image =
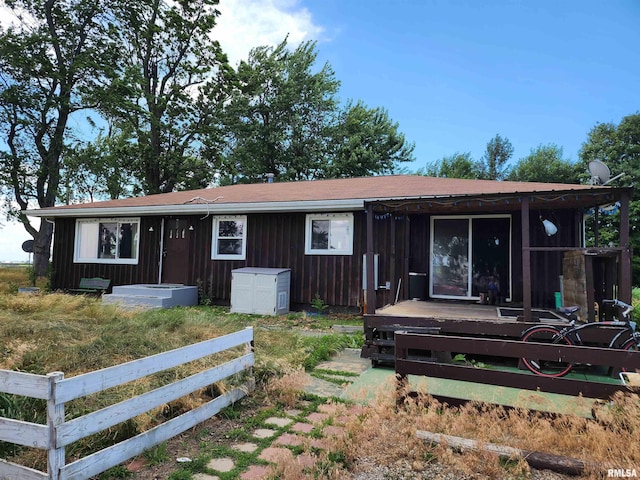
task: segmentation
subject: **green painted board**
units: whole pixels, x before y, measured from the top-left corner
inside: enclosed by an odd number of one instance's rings
[[[454,380],[410,375],[409,380],[412,389],[434,395],[438,395],[462,399],[480,401],[514,407],[519,407],[542,411],[576,415],[587,417],[591,417],[591,408],[595,400],[590,398],[557,394]],[[358,379],[345,389],[343,397],[356,401],[363,402],[371,401],[379,393],[379,389],[395,389],[395,371],[387,368],[370,368],[362,373]],[[372,388],[375,384],[379,388]]]

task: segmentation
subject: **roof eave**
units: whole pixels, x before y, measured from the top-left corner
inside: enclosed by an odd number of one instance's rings
[[[76,208],[52,209],[40,209],[26,212],[28,216],[47,218],[78,217],[150,216],[180,215],[199,214],[214,214],[218,215],[256,213],[297,212],[323,212],[360,210],[364,209],[364,200],[359,199],[339,200],[302,201],[290,202],[261,202],[218,204],[204,204],[141,206],[100,207],[96,206],[88,208],[81,205]]]

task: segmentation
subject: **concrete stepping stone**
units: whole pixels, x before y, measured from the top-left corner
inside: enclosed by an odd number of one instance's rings
[[[328,419],[329,415],[325,413],[313,412],[314,413],[310,413],[307,417],[307,420],[314,424],[321,423]]]
[[[326,437],[334,437],[342,435],[345,431],[344,427],[334,426],[331,425],[326,427],[323,430],[323,435]]]
[[[213,470],[220,472],[229,472],[235,468],[235,462],[230,458],[222,457],[224,458],[215,458],[210,461],[207,465],[207,467]]]
[[[271,429],[256,429],[251,435],[256,438],[263,439],[273,437],[276,433],[276,431]]]
[[[292,451],[287,448],[281,447],[269,447],[264,449],[261,453],[258,458],[266,461],[272,463],[279,463],[283,461],[287,461],[293,459],[293,455]]]
[[[298,422],[292,426],[291,430],[297,433],[309,433],[315,428],[313,425],[306,423]]]
[[[250,442],[246,442],[242,443],[234,444],[230,447],[233,449],[244,453],[251,453],[255,452],[258,448],[258,447],[259,446],[254,443]]]
[[[305,438],[299,435],[294,434],[284,433],[277,438],[273,443],[274,445],[295,446],[299,446],[304,444]]]
[[[303,412],[303,410],[297,409],[287,409],[286,411],[285,409],[285,414],[291,417],[296,417],[300,416]]]
[[[265,478],[269,471],[269,468],[264,466],[258,465],[251,465],[247,471],[243,472],[240,476],[240,480],[261,480]]]
[[[206,474],[207,473],[197,473],[193,475],[193,479],[196,480],[220,480],[218,476]]]
[[[268,417],[264,422],[265,424],[278,426],[279,427],[284,427],[288,425],[293,422],[293,420],[289,418],[277,417]]]

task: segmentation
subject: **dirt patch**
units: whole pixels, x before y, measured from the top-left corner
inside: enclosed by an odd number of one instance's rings
[[[178,459],[187,459],[196,460],[203,452],[203,448],[206,444],[207,451],[216,446],[230,446],[235,443],[237,439],[229,437],[229,433],[243,427],[255,409],[268,408],[266,403],[259,404],[253,399],[246,398],[240,401],[244,406],[236,411],[238,416],[232,419],[221,416],[215,416],[166,442],[166,448],[167,458],[163,461],[155,463],[152,455],[136,457],[125,463],[126,468],[135,473],[135,480],[166,480],[170,474],[180,469],[180,463]]]

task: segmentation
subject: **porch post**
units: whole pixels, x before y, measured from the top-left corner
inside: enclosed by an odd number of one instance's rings
[[[366,207],[366,260],[365,305],[364,314],[374,314],[376,309],[376,292],[374,284],[374,262],[373,229],[374,219],[373,206],[370,202]]]
[[[632,272],[631,263],[632,254],[629,235],[630,225],[630,192],[627,190],[622,193],[620,200],[620,212],[619,239],[621,250],[620,266],[618,284],[618,298],[622,301],[630,304],[632,299],[632,291],[631,287],[632,279]]]
[[[528,197],[523,197],[521,205],[521,220],[522,242],[522,271],[523,293],[523,314],[525,322],[531,322],[532,319],[531,310],[532,305],[531,300],[531,280],[530,235],[529,201]]]

